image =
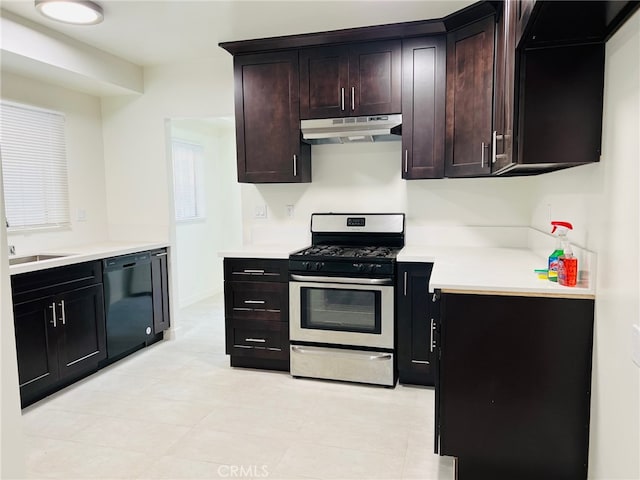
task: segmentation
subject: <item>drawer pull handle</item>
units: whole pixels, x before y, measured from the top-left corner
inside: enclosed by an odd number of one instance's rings
[[[264,270],[260,269],[247,269],[243,270],[243,273],[252,274],[264,274],[265,272]]]
[[[266,339],[256,338],[245,338],[245,342],[263,343],[266,343]]]
[[[415,360],[411,360],[411,363],[416,364],[424,364],[428,365],[429,363],[429,361],[423,361]]]
[[[247,304],[265,304],[266,301],[262,300],[245,300],[244,303]]]

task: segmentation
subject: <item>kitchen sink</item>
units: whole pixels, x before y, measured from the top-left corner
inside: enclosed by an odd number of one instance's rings
[[[61,255],[39,254],[34,255],[25,256],[17,257],[9,257],[9,265],[15,265],[34,262],[37,262],[45,260],[49,260],[64,257],[69,255]]]

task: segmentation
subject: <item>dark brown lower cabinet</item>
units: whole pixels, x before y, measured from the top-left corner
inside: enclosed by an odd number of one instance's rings
[[[20,303],[14,304],[14,319],[21,400],[23,407],[45,396],[52,391],[98,369],[98,363],[106,358],[105,324],[103,294],[102,284],[96,284]]]
[[[224,284],[225,304],[226,354],[230,355],[230,365],[234,367],[245,367],[289,371],[289,313],[288,260],[224,258],[225,280]]]
[[[433,313],[431,297],[428,291],[428,285],[433,264],[417,263],[398,263],[397,311],[397,339],[398,379],[400,383],[433,386],[435,381],[435,374],[437,366],[437,350],[435,342],[436,328],[436,319]]]
[[[587,479],[594,301],[590,299],[579,299],[453,294],[444,293],[440,302],[441,331],[439,376],[436,391],[436,427],[438,434],[436,448],[440,454],[457,457],[456,479],[461,480],[538,480],[543,479],[566,480]]]

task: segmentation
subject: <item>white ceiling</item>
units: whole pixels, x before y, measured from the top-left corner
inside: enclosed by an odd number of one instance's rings
[[[44,18],[34,9],[34,0],[0,0],[0,6],[4,9],[141,66],[147,66],[208,57],[219,53],[218,42],[333,30],[354,27],[439,18],[473,3],[472,1],[446,0],[397,1],[389,0],[327,0],[323,1],[305,0],[276,1],[214,0],[187,1],[181,0],[96,0],[104,9],[104,23],[91,26],[72,26]]]

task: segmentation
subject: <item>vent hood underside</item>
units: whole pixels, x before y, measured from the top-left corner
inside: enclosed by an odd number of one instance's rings
[[[311,144],[329,144],[395,141],[401,140],[401,134],[402,114],[394,115],[379,115],[371,116],[305,120],[301,120],[301,129],[304,142]]]

